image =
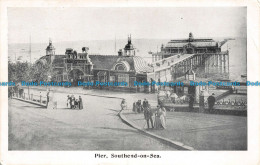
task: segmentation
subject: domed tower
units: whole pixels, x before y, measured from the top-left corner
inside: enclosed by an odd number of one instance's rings
[[[192,42],[194,38],[193,39],[193,35],[190,31],[189,36],[189,40],[188,38],[189,42]]]
[[[134,47],[131,42],[131,34],[128,38],[128,42],[125,46],[124,51],[124,56],[135,56],[135,51]]]
[[[53,45],[52,44],[51,38],[49,41],[49,44],[46,49],[46,56],[50,56],[55,55],[55,49]]]

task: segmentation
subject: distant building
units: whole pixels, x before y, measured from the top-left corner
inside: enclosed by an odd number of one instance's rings
[[[94,83],[97,81],[104,82],[126,82],[128,85],[125,87],[105,87],[103,88],[114,90],[120,90],[131,91],[135,92],[148,90],[147,88],[143,87],[134,86],[134,81],[142,82],[147,81],[147,74],[153,72],[153,69],[146,63],[142,57],[136,56],[134,47],[131,40],[131,35],[128,39],[128,43],[124,46],[124,52],[121,48],[118,52],[118,55],[89,55],[87,46],[82,48],[82,53],[79,53],[71,48],[66,49],[65,55],[55,55],[55,49],[50,41],[48,46],[46,49],[46,56],[41,57],[36,63],[41,64],[45,63],[49,64],[52,68],[53,75],[52,78],[53,81],[67,81],[71,82],[76,86],[79,80],[85,82],[90,81]]]
[[[189,38],[185,39],[175,39],[170,41],[165,45],[167,46],[162,45],[161,48],[161,52],[156,53],[152,53],[153,61],[154,62],[169,57],[179,54],[186,54],[205,53],[216,53],[221,52],[221,46],[225,43],[223,42],[219,42],[212,40],[214,39],[206,38],[202,38],[198,39],[194,38],[192,33],[189,33]]]

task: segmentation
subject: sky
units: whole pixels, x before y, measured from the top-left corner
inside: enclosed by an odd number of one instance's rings
[[[219,37],[246,37],[246,7],[219,7],[211,8],[213,7],[189,8],[191,7],[179,8],[174,7],[170,8],[161,7],[155,8],[118,7],[116,8],[82,8],[34,8],[8,8],[8,39],[9,43],[28,43],[31,34],[32,43],[45,43],[51,38],[54,42],[67,41],[98,40],[104,40],[125,39],[129,33],[134,39],[168,39],[187,38],[189,32],[193,32],[194,38],[199,38],[206,37],[210,38]]]

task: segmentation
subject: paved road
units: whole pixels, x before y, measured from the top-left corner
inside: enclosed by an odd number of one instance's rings
[[[82,95],[84,102],[84,110],[69,110],[65,108],[66,103],[66,94],[58,93],[56,95],[59,101],[58,110],[47,110],[31,104],[16,100],[9,100],[9,150],[174,150],[174,149],[152,138],[146,136],[125,124],[116,115],[120,107],[119,106],[121,100],[117,99],[111,99],[99,97]]]
[[[247,150],[247,117],[239,116],[226,115],[206,114],[202,113],[182,112],[167,112],[166,119],[166,130],[148,130],[153,133],[166,138],[184,143],[184,144],[192,147],[197,150]],[[140,119],[144,118],[142,114],[124,113],[127,119],[133,122],[133,123],[138,126],[142,128],[143,124]]]

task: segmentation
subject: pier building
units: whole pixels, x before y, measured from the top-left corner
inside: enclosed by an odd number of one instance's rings
[[[134,81],[142,82],[147,81],[147,77],[148,73],[152,73],[153,71],[152,67],[149,66],[142,57],[136,55],[135,49],[132,43],[131,36],[129,36],[127,43],[124,48],[119,50],[117,55],[92,55],[88,53],[89,47],[83,47],[81,54],[71,48],[67,48],[64,55],[56,55],[54,52],[55,49],[51,41],[46,49],[46,55],[37,60],[36,64],[40,65],[46,63],[50,65],[52,69],[52,75],[51,80],[56,81],[67,81],[72,82],[73,86],[77,86],[78,81],[83,81],[85,82],[90,81],[94,83],[97,81],[102,82],[126,82],[128,86],[122,87],[99,87],[101,88],[105,88],[109,90],[131,91],[134,92],[140,91],[140,92],[144,91],[149,87],[137,86],[134,85]]]

